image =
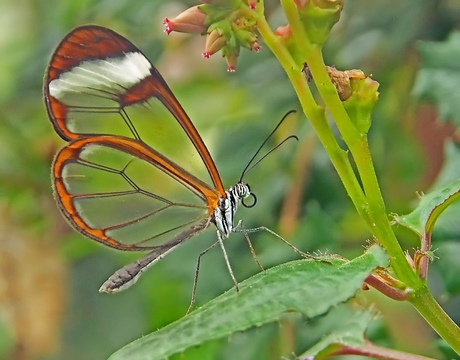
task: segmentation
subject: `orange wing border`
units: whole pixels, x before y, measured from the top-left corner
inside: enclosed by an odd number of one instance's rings
[[[76,230],[90,238],[111,247],[121,250],[126,250],[139,251],[157,248],[159,246],[138,246],[134,244],[123,244],[111,238],[106,235],[104,229],[95,229],[90,227],[80,215],[73,201],[76,196],[69,193],[67,189],[63,175],[64,167],[69,163],[78,161],[81,151],[88,145],[103,145],[129,154],[145,161],[151,164],[171,177],[201,198],[207,205],[210,219],[219,199],[219,192],[211,188],[205,183],[191,174],[144,143],[134,139],[118,136],[103,135],[95,137],[80,138],[73,141],[59,151],[54,160],[52,168],[52,172],[54,191],[55,197],[61,210],[65,217]]]
[[[44,80],[44,99],[47,112],[55,130],[64,140],[69,141],[85,136],[91,136],[96,134],[75,134],[66,127],[66,105],[50,95],[49,88],[50,82],[83,62],[98,59],[104,59],[110,57],[124,56],[125,52],[137,52],[143,55],[149,62],[151,66],[150,75],[126,90],[120,97],[120,109],[135,103],[143,102],[147,98],[156,97],[173,115],[185,132],[197,150],[208,171],[214,186],[222,197],[225,193],[220,176],[213,160],[204,142],[190,119],[158,71],[139,49],[127,39],[112,30],[95,25],[86,25],[72,30],[60,43],[52,55]]]

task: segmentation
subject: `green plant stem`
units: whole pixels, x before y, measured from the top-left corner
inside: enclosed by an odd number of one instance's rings
[[[275,55],[283,66],[297,94],[304,112],[312,124],[319,138],[330,158],[347,192],[362,218],[363,218],[370,227],[374,222],[368,211],[368,204],[361,187],[356,177],[349,161],[347,152],[340,148],[327,122],[324,109],[317,105],[302,73],[300,68],[294,61],[282,42],[274,35],[262,14],[257,18],[259,32],[263,37],[266,44]],[[263,15],[263,5],[259,2],[258,9]]]
[[[425,319],[452,348],[460,354],[460,331],[458,327],[447,315],[431,295],[424,281],[418,277],[407,261],[392,229],[386,213],[383,199],[375,172],[366,136],[358,131],[346,112],[328,75],[323,61],[320,47],[310,43],[298,16],[295,3],[291,0],[281,0],[294,36],[302,55],[307,62],[319,92],[332,115],[343,138],[354,158],[364,189],[364,193],[349,162],[347,153],[338,144],[327,122],[324,109],[317,105],[298,64],[293,59],[281,39],[274,35],[263,15],[263,0],[258,5],[258,16],[256,16],[259,31],[266,44],[278,59],[286,72],[296,92],[304,112],[311,122],[316,131],[351,199],[358,212],[368,225],[373,233],[386,249],[389,255],[392,267],[397,277],[411,289],[413,297],[409,300]]]
[[[318,90],[336,123],[338,128],[354,159],[360,176],[371,215],[374,220],[370,227],[373,234],[385,248],[390,256],[391,265],[397,277],[402,281],[416,288],[420,287],[422,283],[410,266],[406,259],[403,251],[395,236],[385,211],[385,206],[375,172],[369,149],[366,135],[359,132],[349,117],[326,70],[321,51],[321,47],[311,43],[304,30],[303,25],[298,15],[297,8],[293,0],[280,0],[285,12],[298,48],[308,65]]]
[[[418,290],[410,300],[409,300],[412,304],[424,318],[439,335],[451,346],[453,350],[460,354],[460,328],[448,315],[440,306],[429,291],[429,290],[425,283],[424,286]]]

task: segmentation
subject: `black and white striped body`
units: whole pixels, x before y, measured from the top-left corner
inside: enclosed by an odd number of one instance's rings
[[[224,256],[228,267],[229,265],[227,256],[222,244],[222,240],[228,238],[232,232],[235,232],[234,217],[238,206],[241,201],[251,195],[250,189],[249,185],[238,182],[235,186],[230,188],[225,192],[226,196],[219,199],[219,203],[215,209],[211,221],[216,225],[218,238],[224,252]],[[175,248],[175,245],[166,251],[162,251],[160,247],[158,252],[154,251],[135,262],[125,266],[110,277],[101,287],[100,292],[106,292],[110,293],[122,291],[131,286],[136,282],[142,273],[158,261],[162,260],[164,256]],[[208,221],[190,229],[178,236],[185,239],[201,232],[207,228],[210,222]],[[234,278],[232,271],[231,273],[232,278]]]
[[[240,182],[235,185],[235,186],[230,188],[225,192],[226,196],[220,198],[218,205],[214,210],[213,219],[219,233],[223,238],[228,238],[231,233],[233,232],[235,227],[234,222],[234,217],[239,203],[245,198],[251,195],[250,189],[248,185]]]

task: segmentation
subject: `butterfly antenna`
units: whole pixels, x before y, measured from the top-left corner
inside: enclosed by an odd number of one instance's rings
[[[293,136],[291,136],[287,138],[268,153],[261,159],[251,166],[251,164],[254,160],[261,150],[262,148],[270,138],[276,131],[288,116],[293,113],[296,113],[296,110],[289,110],[283,117],[272,131],[263,142],[252,157],[245,168],[244,169],[239,180],[239,182],[241,182],[244,176],[249,170],[249,169],[254,167],[257,164],[271,152],[273,151],[287,140],[292,137]]]
[[[297,136],[295,135],[291,135],[284,139],[284,140],[269,151],[260,159],[247,169],[245,173],[247,173],[252,169],[258,164],[271,153],[280,147],[289,140],[292,139],[299,140]]]

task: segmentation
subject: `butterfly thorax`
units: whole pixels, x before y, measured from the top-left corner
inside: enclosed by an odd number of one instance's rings
[[[225,238],[229,237],[234,228],[234,217],[238,204],[245,198],[251,195],[249,185],[239,182],[234,187],[230,187],[225,193],[225,195],[220,198],[217,206],[214,211],[213,215],[213,219],[216,226],[221,235]]]

